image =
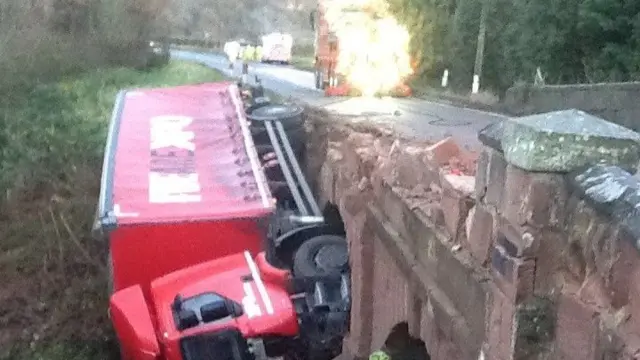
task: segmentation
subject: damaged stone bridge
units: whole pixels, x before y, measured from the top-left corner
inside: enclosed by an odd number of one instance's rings
[[[640,182],[631,175],[638,163],[640,136],[633,131],[574,110],[537,115],[504,122],[487,128],[479,136],[485,147],[477,155],[466,153],[449,138],[435,144],[400,138],[390,130],[358,125],[320,111],[309,110],[309,176],[320,200],[337,204],[346,226],[353,272],[352,281],[354,295],[350,333],[343,349],[345,358],[363,358],[382,346],[389,331],[398,322],[407,321],[412,335],[424,339],[433,360],[582,359],[640,359]]]

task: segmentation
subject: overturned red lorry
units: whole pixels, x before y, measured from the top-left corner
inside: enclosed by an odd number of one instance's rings
[[[301,140],[290,136],[299,134],[304,121],[303,111],[294,105],[262,103],[249,106],[236,83],[221,82],[177,87],[120,91],[114,108],[105,152],[101,188],[95,230],[109,244],[110,300],[109,313],[119,342],[122,358],[128,360],[247,360],[281,356],[287,359],[328,359],[340,354],[342,339],[349,325],[350,298],[348,259],[344,230],[328,207],[321,211],[303,175],[299,152]],[[264,157],[269,155],[277,159],[274,172],[272,159],[267,165]]]

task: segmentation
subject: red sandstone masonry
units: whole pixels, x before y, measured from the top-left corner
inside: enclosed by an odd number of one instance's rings
[[[351,256],[353,292],[352,327],[344,347],[345,357],[364,357],[380,346],[391,327],[398,321],[408,321],[412,332],[424,339],[434,360],[478,359],[481,349],[486,360],[545,359],[607,360],[640,358],[640,256],[617,226],[568,191],[559,175],[526,172],[508,164],[500,153],[487,148],[479,154],[473,191],[443,181],[450,169],[445,153],[455,153],[449,139],[436,146],[397,138],[391,131],[346,124],[345,120],[311,112],[310,178],[319,197],[337,204],[345,221]],[[537,299],[546,299],[552,308],[538,307]],[[443,173],[438,164],[445,164]]]

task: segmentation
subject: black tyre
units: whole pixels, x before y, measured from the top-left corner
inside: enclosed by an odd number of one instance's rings
[[[295,277],[309,278],[321,276],[341,274],[348,270],[348,246],[346,241],[342,236],[328,235],[322,235],[310,239],[305,242],[299,247],[294,256],[293,267],[293,273]]]
[[[303,113],[303,109],[297,105],[289,104],[267,104],[251,111],[248,115],[248,119],[252,122],[252,127],[260,128],[264,128],[264,121],[280,121],[285,128],[286,129],[292,127],[300,127],[304,122]]]
[[[267,97],[264,97],[260,98],[254,99],[253,103],[246,109],[246,114],[248,115],[253,112],[257,109],[259,108],[270,104],[270,101]]]

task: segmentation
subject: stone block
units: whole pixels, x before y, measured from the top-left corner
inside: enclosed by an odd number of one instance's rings
[[[565,180],[561,175],[555,174],[547,174],[539,173],[531,176],[525,198],[524,215],[527,224],[538,227],[560,227],[565,223],[566,213],[566,207],[569,196],[569,192],[566,186]]]
[[[437,347],[438,343],[438,339],[436,335],[437,329],[435,321],[435,316],[433,307],[430,299],[423,302],[423,308],[421,314],[421,329],[420,338],[424,340],[431,355],[433,356],[433,352]]]
[[[462,196],[471,198],[475,198],[475,176],[463,175],[450,173],[445,170],[440,170],[439,175],[440,179],[439,184],[443,192],[453,192]]]
[[[538,296],[544,296],[555,293],[562,284],[563,270],[566,269],[567,258],[564,255],[567,247],[566,234],[556,231],[544,230],[534,235],[538,238],[539,243],[536,260],[536,267],[534,283],[534,293]]]
[[[472,334],[480,338],[484,338],[485,319],[488,290],[484,287],[488,279],[486,275],[474,272],[473,264],[464,261],[462,257],[456,256],[449,247],[438,241],[433,241],[433,251],[434,255],[437,259],[437,265],[435,278],[437,285],[447,296],[452,302],[457,310],[464,316]]]
[[[429,242],[436,240],[436,234],[432,224],[436,223],[431,215],[427,213],[422,209],[413,209],[407,213],[404,222],[408,233],[413,234],[412,238],[406,240],[414,254],[415,253],[417,258],[420,259],[421,252],[426,251]],[[439,210],[439,204],[432,204],[437,206]]]
[[[489,154],[487,174],[487,187],[485,197],[485,203],[497,209],[501,207],[504,195],[505,187],[507,163],[502,154],[496,151],[490,151]]]
[[[483,266],[488,261],[491,245],[495,236],[494,216],[490,211],[483,206],[476,204],[469,213],[468,220],[469,221],[467,229],[467,241],[472,254]]]
[[[425,160],[427,153],[427,149],[414,146],[407,146],[399,150],[394,166],[395,180],[397,185],[411,190],[417,186],[428,188],[430,184],[434,183],[439,184],[439,170],[433,163]]]
[[[461,149],[455,141],[453,137],[449,137],[429,146],[426,150],[426,159],[430,162],[439,166],[449,164],[451,159],[455,158],[459,158],[461,154]]]
[[[481,202],[484,198],[487,191],[488,183],[489,160],[490,156],[490,152],[485,149],[484,148],[479,155],[476,166],[475,179],[475,187],[474,196],[477,202]]]
[[[570,359],[593,360],[598,359],[597,354],[599,334],[599,323],[596,312],[578,299],[569,294],[564,294],[560,297],[557,310],[556,345],[558,354],[563,358]]]
[[[612,240],[609,234],[610,230],[609,221],[599,215],[597,211],[582,200],[571,200],[571,208],[567,217],[566,231],[567,235],[567,239],[570,244],[575,244],[576,249],[581,251],[584,256],[595,259],[597,254],[612,244],[617,249],[617,245]],[[595,263],[591,263],[589,267],[596,267]]]
[[[569,196],[563,177],[556,174],[532,173],[508,164],[505,175],[504,192],[500,210],[500,214],[517,225],[528,225],[540,228],[545,227],[557,227],[563,225],[566,217],[566,206]]]
[[[466,355],[459,359],[475,358],[479,352],[482,345],[484,331],[480,334],[473,332],[473,329],[468,322],[468,318],[463,314],[458,311],[448,296],[440,288],[433,288],[430,292],[430,302],[433,313],[433,317],[437,330],[439,341],[438,346],[442,344],[444,340],[452,342],[458,345],[457,350]]]
[[[535,258],[537,254],[540,241],[533,234],[533,232],[526,228],[516,228],[507,221],[501,219],[498,224],[499,228],[496,235],[496,243],[503,248],[510,257],[518,258],[531,259]]]
[[[629,311],[631,315],[631,328],[635,333],[640,334],[640,268],[636,268],[630,276],[629,289]]]
[[[640,250],[640,207],[640,180],[621,168],[614,166],[596,165],[589,168],[577,171],[568,175],[569,186],[583,196],[586,201],[599,211],[611,217],[623,226],[633,240],[635,248]]]
[[[331,163],[325,162],[320,169],[320,174],[318,194],[318,200],[320,204],[328,202],[332,202],[332,203],[336,201],[335,194],[335,185],[336,179],[334,171]]]
[[[513,346],[512,342],[513,332],[513,324],[516,307],[512,300],[507,298],[499,289],[494,287],[492,291],[492,303],[490,309],[490,317],[487,323],[488,359],[507,360],[513,359]]]
[[[365,221],[361,229],[360,236],[351,239],[349,248],[350,258],[352,295],[351,316],[349,341],[351,350],[356,354],[361,354],[368,351],[371,343],[371,323],[373,316],[373,302],[370,300],[374,297],[373,290],[374,256],[374,245],[371,240],[374,235],[369,224],[369,220],[365,215],[364,219]]]
[[[434,320],[439,330],[443,333],[446,338],[451,339],[455,337],[454,331],[456,327],[455,322],[465,322],[462,314],[458,312],[445,293],[444,293],[439,289],[433,289],[430,292],[430,296]]]
[[[408,229],[414,234],[416,234],[415,249],[416,257],[418,264],[422,266],[430,277],[435,277],[438,258],[435,251],[436,247],[435,243],[440,241],[435,232],[428,224],[428,217],[422,210],[418,209],[412,212],[412,216],[407,219]]]
[[[387,184],[383,184],[383,186],[380,190],[380,193],[376,194],[375,200],[380,208],[393,226],[402,236],[412,236],[405,231],[404,217],[407,212],[407,204],[398,192],[394,188]]]
[[[521,226],[526,224],[525,211],[526,210],[525,201],[529,187],[532,174],[514,166],[509,164],[506,168],[504,179],[503,196],[501,205],[498,209],[499,214],[516,225]]]
[[[550,346],[555,334],[555,311],[551,299],[533,297],[518,306],[516,311],[514,329],[515,336],[514,351],[514,359],[546,358],[543,356],[548,353]]]
[[[407,302],[407,310],[408,318],[407,320],[409,328],[410,335],[416,337],[420,337],[422,321],[421,319],[422,315],[423,303],[421,297],[422,288],[411,282],[410,283]]]
[[[496,285],[505,296],[516,304],[520,302],[533,294],[535,273],[535,260],[525,260],[509,256],[504,248],[497,244],[493,249],[491,256],[491,264],[494,276],[494,281]]]
[[[495,150],[495,151],[502,152],[502,142],[504,127],[504,121],[496,121],[479,131],[478,136],[479,141],[486,146]]]
[[[466,236],[465,227],[465,222],[470,209],[474,204],[473,200],[465,196],[462,196],[457,193],[445,191],[442,196],[441,203],[441,208],[443,212],[445,224],[448,232],[454,241],[459,241]]]
[[[612,306],[617,309],[621,308],[629,303],[629,299],[630,289],[633,285],[632,276],[640,266],[640,260],[637,252],[635,248],[629,240],[622,238],[623,234],[619,232],[617,237],[608,241],[618,243],[619,249],[614,259],[609,272],[605,277],[605,285],[610,295]]]
[[[502,147],[506,158],[509,163],[530,171],[553,172],[568,172],[591,164],[602,163],[613,165],[618,165],[626,169],[634,169],[640,160],[640,134],[618,125],[604,120],[579,110],[571,109],[510,119],[503,123]]]

